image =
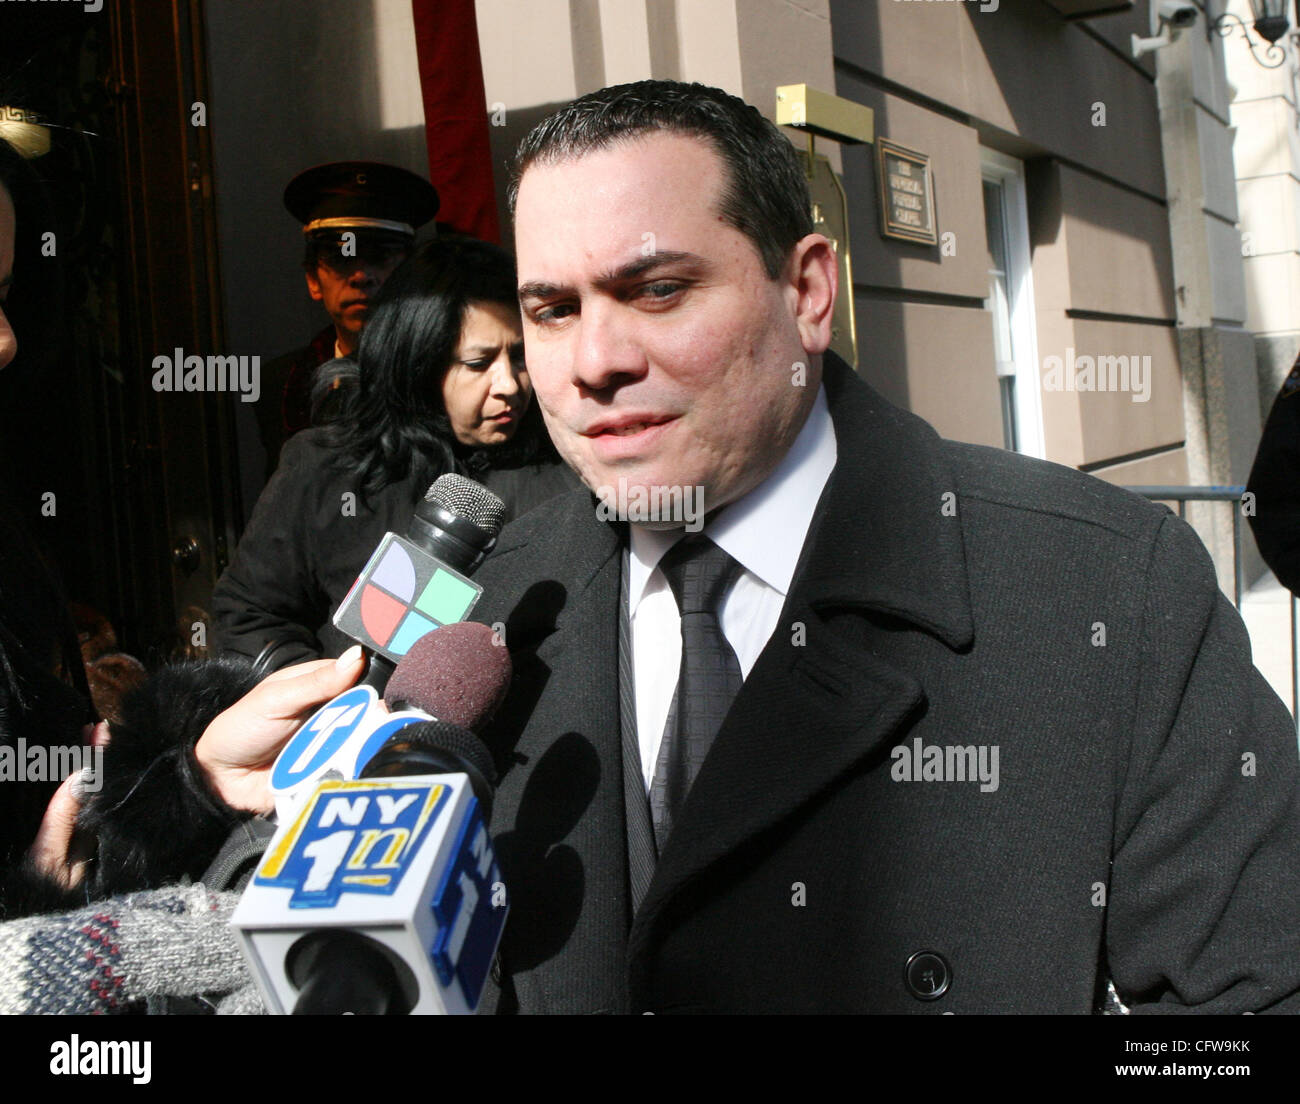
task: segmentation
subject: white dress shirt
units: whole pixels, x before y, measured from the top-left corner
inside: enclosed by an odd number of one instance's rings
[[[723,600],[720,613],[721,629],[737,655],[742,677],[747,677],[774,630],[789,590],[815,508],[837,459],[836,441],[824,388],[820,388],[809,416],[788,453],[764,482],[706,523],[702,532],[743,566],[741,572]],[[678,679],[681,655],[680,617],[676,601],[658,564],[666,552],[684,535],[682,530],[652,530],[632,524],[630,545],[624,567],[627,572],[637,725],[644,779],[648,791]]]

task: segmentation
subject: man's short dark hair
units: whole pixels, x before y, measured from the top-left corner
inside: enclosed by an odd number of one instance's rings
[[[647,80],[602,89],[572,101],[534,127],[516,151],[509,194],[510,212],[514,213],[520,179],[533,163],[554,164],[649,134],[665,132],[695,136],[709,141],[727,169],[718,213],[753,242],[771,279],[779,275],[795,244],[813,230],[808,186],[800,155],[777,127],[752,106],[719,89],[695,83]]]

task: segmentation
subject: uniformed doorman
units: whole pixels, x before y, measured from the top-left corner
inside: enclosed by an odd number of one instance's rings
[[[348,161],[320,165],[302,172],[290,182],[284,193],[285,208],[302,223],[304,246],[303,266],[309,295],[323,304],[331,322],[307,345],[268,362],[263,368],[262,398],[258,404],[259,427],[267,456],[267,476],[275,469],[281,447],[288,438],[311,423],[310,390],[317,367],[334,359],[353,356],[374,295],[410,251],[417,230],[435,216],[440,200],[432,184],[408,170],[378,162]]]

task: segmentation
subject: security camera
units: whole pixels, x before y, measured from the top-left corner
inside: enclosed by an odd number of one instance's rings
[[[1135,60],[1146,54],[1167,46],[1185,29],[1195,24],[1199,11],[1195,4],[1182,0],[1152,0],[1150,7],[1151,37],[1142,37],[1135,34],[1131,36],[1131,52]]]
[[[1198,9],[1193,3],[1176,0],[1159,0],[1158,4],[1152,5],[1156,9],[1154,14],[1159,23],[1166,24],[1177,30],[1185,29],[1195,24],[1199,13]]]

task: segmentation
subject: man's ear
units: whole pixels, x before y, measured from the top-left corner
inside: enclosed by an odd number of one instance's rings
[[[304,270],[305,277],[310,297],[317,302],[323,300],[323,290],[319,280],[315,271],[311,270]]]
[[[838,288],[838,267],[836,254],[828,239],[821,234],[808,234],[795,245],[788,263],[791,292],[795,295],[795,317],[803,347],[810,355],[819,355],[828,349],[831,341],[832,319]]]

